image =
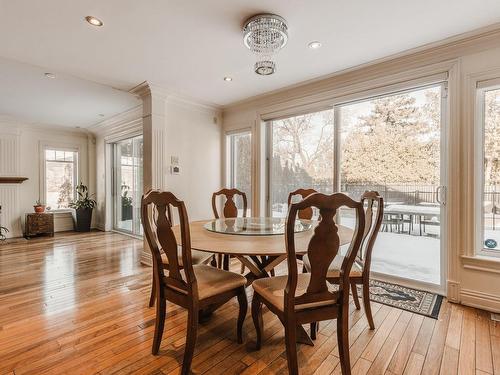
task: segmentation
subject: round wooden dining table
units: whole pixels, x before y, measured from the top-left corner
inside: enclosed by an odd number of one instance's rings
[[[218,232],[206,228],[212,223],[225,223],[236,219],[221,219],[196,221],[190,222],[191,248],[197,250],[217,254],[231,255],[241,261],[250,271],[246,276],[250,284],[254,279],[268,276],[269,272],[286,259],[287,255],[283,231],[285,219],[267,218],[240,218],[236,220],[282,220],[282,230],[273,234],[253,234],[259,231],[251,231],[251,228],[232,231]],[[297,254],[305,254],[310,239],[317,224],[317,221],[302,221],[311,224],[295,234],[295,248]],[[340,245],[351,243],[353,229],[338,224],[338,232]],[[177,224],[173,229],[178,243],[180,243],[180,228]]]
[[[194,221],[190,223],[191,249],[217,254],[231,255],[235,257],[251,271],[245,275],[249,285],[257,278],[267,277],[272,270],[287,258],[284,234],[284,227],[285,219],[267,218],[238,218],[234,219],[221,219]],[[295,237],[296,254],[305,254],[310,240],[318,221],[301,221],[303,226],[296,230]],[[339,242],[341,246],[351,242],[353,234],[353,229],[337,224],[338,230]],[[266,234],[252,226],[252,221],[257,222],[266,221],[278,223],[272,226],[278,229]],[[297,325],[297,342],[309,345],[314,345],[311,339],[302,326]],[[172,228],[178,243],[181,243],[180,226],[176,225]],[[218,224],[226,229],[219,232],[216,228]],[[237,220],[240,225],[234,225]]]

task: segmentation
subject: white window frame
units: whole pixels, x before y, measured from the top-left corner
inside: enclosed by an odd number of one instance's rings
[[[500,250],[486,249],[484,246],[484,215],[483,211],[484,197],[484,187],[485,183],[484,174],[484,121],[485,103],[484,99],[486,91],[500,90],[500,77],[495,79],[490,79],[482,81],[477,81],[476,88],[474,125],[475,133],[474,131],[475,155],[474,161],[475,171],[474,185],[475,197],[475,234],[474,238],[475,250],[475,255],[491,257],[496,258],[500,258]]]
[[[41,143],[40,152],[40,181],[39,198],[43,204],[46,204],[47,195],[46,166],[47,162],[46,157],[46,150],[51,150],[71,152],[76,152],[76,160],[72,162],[74,163],[75,171],[73,178],[73,182],[75,187],[76,187],[80,180],[79,181],[81,166],[80,167],[81,157],[81,152],[80,147],[71,145],[61,145],[46,143]],[[59,212],[70,211],[70,208],[63,208],[59,209],[51,207],[51,212]],[[74,199],[76,199],[76,188],[74,192]]]

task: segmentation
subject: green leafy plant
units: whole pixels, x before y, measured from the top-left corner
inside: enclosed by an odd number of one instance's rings
[[[8,228],[1,226],[0,227],[0,241],[2,241],[6,240],[6,236],[5,234],[9,232]]]
[[[35,202],[35,206],[43,206],[43,205],[39,199]]]
[[[78,193],[78,198],[77,200],[70,203],[70,207],[76,209],[76,210],[81,209],[92,209],[96,206],[96,201],[91,197],[94,195],[89,195],[88,188],[88,187],[81,182],[76,186],[77,195]]]
[[[129,191],[130,187],[128,185],[122,184],[124,185],[121,185],[122,194],[121,199],[122,207],[127,207],[132,206],[132,198],[128,196]]]

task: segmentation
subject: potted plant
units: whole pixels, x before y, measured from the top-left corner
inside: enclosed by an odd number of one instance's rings
[[[42,201],[38,200],[37,200],[35,205],[33,206],[34,208],[35,213],[43,213],[45,210],[45,205],[40,202]]]
[[[78,195],[78,199],[70,203],[70,207],[75,209],[76,213],[76,232],[89,232],[91,227],[92,212],[97,202],[89,196],[88,187],[81,182],[77,185],[76,190]]]
[[[6,236],[5,234],[10,231],[8,229],[8,228],[1,226],[0,227],[0,241],[2,241],[6,240]]]
[[[132,220],[132,198],[128,196],[129,191],[130,187],[126,185],[122,185],[121,188],[122,192],[121,201],[121,217],[122,221]]]

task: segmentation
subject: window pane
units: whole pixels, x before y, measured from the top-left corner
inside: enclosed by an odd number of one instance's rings
[[[65,161],[73,161],[74,159],[74,152],[65,152]]]
[[[251,216],[251,164],[252,160],[251,143],[251,132],[245,132],[243,133],[235,134],[228,136],[230,161],[229,159],[230,168],[229,184],[231,188],[236,188],[246,193],[248,207],[247,212],[247,216]],[[241,199],[235,199],[236,206],[240,211],[239,216],[242,216],[243,203]]]
[[[56,154],[56,158],[54,158],[58,161],[64,161],[65,159],[65,153],[64,151],[60,151],[56,150],[55,153]]]
[[[334,114],[333,109],[314,113],[272,121],[272,159],[270,163],[270,199],[272,216],[285,217],[287,213],[287,201],[289,193],[299,188],[312,188],[320,192],[329,194],[333,193],[334,131]]]
[[[500,145],[500,89],[495,90],[486,91],[484,97],[484,183],[483,206],[483,248],[491,250],[500,250]]]
[[[68,208],[70,203],[74,198],[75,187],[74,184],[74,165],[72,162],[68,162],[46,161],[46,205],[52,209]]]

